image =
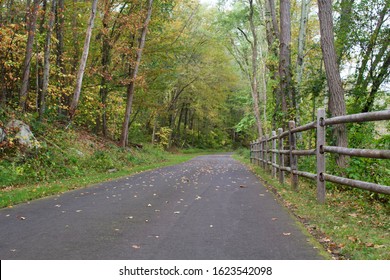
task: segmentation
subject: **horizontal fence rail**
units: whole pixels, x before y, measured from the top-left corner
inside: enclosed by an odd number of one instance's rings
[[[274,178],[278,177],[280,183],[284,184],[285,178],[285,172],[290,173],[292,186],[295,190],[298,186],[298,176],[302,176],[316,181],[317,185],[317,198],[320,203],[325,203],[326,183],[327,181],[352,187],[390,195],[390,186],[388,186],[331,175],[326,173],[325,162],[325,154],[330,153],[351,156],[381,159],[390,159],[390,150],[368,149],[356,149],[334,146],[327,146],[325,136],[325,127],[338,124],[374,121],[390,120],[390,110],[349,115],[330,118],[326,119],[325,110],[322,108],[317,111],[317,120],[312,122],[295,128],[295,121],[289,121],[287,132],[280,128],[276,131],[273,131],[270,137],[266,136],[261,139],[251,142],[250,159],[252,163],[262,166],[266,171],[271,171]],[[316,130],[316,148],[307,150],[300,150],[296,148],[297,140],[296,134],[305,131]],[[298,157],[303,156],[316,156],[316,174],[304,171],[298,170]],[[284,164],[288,161],[288,167]]]

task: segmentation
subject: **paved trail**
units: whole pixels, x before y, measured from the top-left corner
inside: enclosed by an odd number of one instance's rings
[[[307,242],[307,238],[297,227],[294,221],[286,211],[247,168],[227,155],[200,156],[183,164],[146,172],[109,182],[16,206],[11,209],[0,210],[0,259],[207,259],[320,259],[318,252]]]

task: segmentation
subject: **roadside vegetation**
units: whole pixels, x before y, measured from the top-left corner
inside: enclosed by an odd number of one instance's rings
[[[390,259],[390,229],[390,202],[388,198],[375,196],[369,192],[357,189],[337,187],[327,183],[327,190],[326,203],[322,205],[316,202],[316,188],[312,181],[300,178],[298,191],[294,191],[290,184],[288,176],[286,176],[286,184],[282,185],[267,172],[255,165],[249,163],[249,149],[239,149],[234,157],[249,166],[269,190],[275,193],[276,197],[280,200],[324,247],[335,259],[372,260],[380,260]]]
[[[6,142],[0,149],[0,207],[8,207],[20,203],[46,196],[60,193],[69,190],[87,186],[91,184],[132,174],[137,172],[183,162],[202,152],[198,150],[190,150],[183,154],[178,150],[171,152],[165,151],[161,145],[144,144],[129,148],[120,148],[114,141],[91,134],[80,128],[76,129],[62,129],[59,125],[37,122],[32,122],[31,128],[40,146],[30,149],[19,145],[15,139],[9,137]]]

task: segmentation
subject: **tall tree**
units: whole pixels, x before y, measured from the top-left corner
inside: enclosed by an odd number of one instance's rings
[[[23,73],[22,79],[22,83],[20,93],[20,108],[24,110],[26,109],[29,81],[30,73],[30,69],[34,40],[36,31],[36,27],[37,15],[39,7],[40,0],[34,0],[32,6],[33,7],[28,6],[28,10],[26,18],[27,20],[27,29],[28,33],[26,49],[26,54],[24,60],[22,73]]]
[[[135,84],[138,73],[139,67],[141,60],[143,49],[144,49],[148,25],[150,21],[152,13],[152,8],[153,0],[149,0],[148,3],[147,14],[144,22],[142,28],[141,34],[139,40],[138,47],[136,51],[136,59],[134,67],[132,71],[132,74],[130,82],[127,88],[127,98],[125,114],[123,123],[122,127],[122,131],[120,141],[120,146],[126,147],[128,143],[128,136],[130,117],[132,110],[134,92],[135,88]]]
[[[291,63],[291,20],[290,11],[291,7],[290,0],[280,0],[280,39],[279,62],[279,73],[280,81],[281,107],[284,118],[282,119],[289,119],[289,111],[292,107],[293,93],[292,86]]]
[[[83,49],[83,53],[81,58],[79,67],[76,80],[76,85],[74,90],[72,102],[71,101],[69,112],[69,116],[70,120],[72,120],[75,114],[75,113],[78,103],[80,96],[83,78],[89,51],[90,41],[94,24],[94,20],[96,15],[97,5],[98,0],[93,0],[92,5],[90,17],[88,21],[88,23],[85,40]]]
[[[260,139],[263,137],[263,127],[260,115],[260,110],[259,106],[260,102],[259,97],[258,72],[258,48],[259,48],[257,32],[254,21],[254,7],[253,0],[249,0],[249,18],[250,28],[252,35],[252,41],[250,42],[252,51],[252,62],[251,85],[251,89],[253,101],[253,108],[256,120],[257,128]],[[267,94],[263,91],[263,95]]]
[[[65,73],[64,56],[64,31],[65,33],[64,26],[65,25],[64,18],[64,12],[65,8],[64,1],[66,0],[59,0],[56,8],[55,19],[56,23],[55,26],[57,43],[56,44],[56,66],[60,74],[59,74],[57,79],[59,79],[61,84],[63,84],[64,77]],[[69,105],[69,97],[62,91],[58,100],[58,115],[66,115],[65,111],[63,108],[63,104]]]
[[[300,88],[302,80],[303,71],[304,65],[304,55],[306,39],[306,31],[308,19],[309,7],[311,0],[301,0],[301,14],[299,30],[298,41],[298,51],[296,65],[296,81],[297,85],[296,90],[296,116],[298,126],[300,121],[300,114],[299,110],[300,104]]]
[[[346,114],[346,108],[344,92],[338,64],[337,63],[337,56],[334,41],[333,27],[332,6],[332,0],[318,0],[319,18],[320,23],[321,45],[324,62],[328,88],[329,88],[329,96],[328,109],[332,117],[344,115]],[[336,145],[342,147],[347,147],[348,141],[346,128],[344,124],[334,126],[333,134],[336,141]],[[339,156],[336,160],[338,165],[342,168],[347,166],[346,158],[343,156]]]

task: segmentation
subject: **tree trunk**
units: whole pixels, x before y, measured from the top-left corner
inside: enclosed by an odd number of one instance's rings
[[[278,57],[278,48],[274,42],[279,39],[279,30],[278,23],[276,17],[275,5],[274,0],[267,0],[265,4],[266,29],[268,47],[268,51],[273,57]],[[279,114],[277,113],[281,111],[281,99],[280,88],[277,84],[278,78],[278,70],[274,63],[265,63],[269,71],[270,78],[273,82],[272,92],[275,103],[275,109],[273,113],[272,122],[272,126],[274,130],[278,127],[279,118]]]
[[[142,55],[142,52],[144,48],[146,38],[147,28],[151,18],[152,12],[152,8],[153,0],[148,0],[148,6],[147,15],[144,22],[141,35],[139,42],[139,46],[136,52],[136,62],[133,71],[130,84],[127,91],[127,99],[126,108],[120,141],[120,146],[126,147],[128,140],[128,134],[130,117],[132,109],[133,98],[135,86],[135,81],[137,77],[139,67]]]
[[[108,133],[107,120],[107,111],[106,106],[107,108],[108,84],[108,80],[110,76],[109,69],[111,58],[111,50],[112,48],[110,44],[110,39],[108,33],[108,27],[110,16],[111,2],[108,0],[104,0],[104,13],[102,22],[103,26],[102,39],[102,59],[101,57],[102,73],[101,80],[100,95],[102,106],[102,112],[101,116],[102,126],[102,133],[106,138]]]
[[[249,0],[250,8],[249,20],[253,41],[251,45],[252,51],[252,64],[251,83],[251,87],[253,103],[253,108],[256,121],[259,138],[263,137],[263,129],[260,114],[259,102],[258,83],[258,40],[254,23],[253,15],[254,17],[254,11],[253,0]]]
[[[92,5],[90,17],[88,23],[85,41],[84,44],[83,52],[79,67],[78,74],[77,72],[76,85],[74,91],[72,102],[71,101],[69,112],[69,116],[70,120],[72,120],[75,114],[79,99],[81,90],[83,77],[85,70],[87,60],[89,51],[90,40],[91,38],[94,21],[96,14],[97,4],[98,0],[93,0]]]
[[[300,88],[302,80],[303,72],[304,56],[306,37],[306,31],[308,19],[309,5],[312,0],[302,0],[301,7],[301,15],[299,32],[298,41],[298,50],[296,66],[296,73],[297,77],[296,82],[297,82],[296,93],[296,113],[297,127],[300,123]]]
[[[291,27],[290,4],[290,0],[280,0],[280,33],[279,64],[279,68],[281,103],[281,107],[284,121],[290,118],[288,110],[291,108],[292,97],[292,93],[291,66],[291,53],[290,49],[291,39]]]
[[[36,61],[36,93],[37,97],[36,98],[36,104],[38,114],[41,106],[41,100],[43,84],[43,59],[41,59],[39,54],[41,50],[39,45],[38,44],[37,40],[35,41]],[[41,18],[38,30],[40,35],[42,36],[44,34],[45,30],[45,25],[47,9],[47,0],[43,0],[42,3],[42,7],[41,9],[43,13],[40,13]]]
[[[50,69],[50,57],[51,41],[51,37],[54,24],[56,7],[56,0],[52,0],[52,4],[51,11],[49,17],[49,23],[48,30],[46,36],[46,40],[44,50],[44,61],[43,78],[43,82],[40,102],[39,113],[39,118],[41,121],[45,110],[45,100],[47,93],[49,79]]]
[[[279,38],[280,37],[279,30],[279,25],[277,20],[276,13],[275,1],[273,0],[268,0],[269,7],[271,16],[272,23],[274,35],[275,38]]]
[[[64,77],[66,72],[63,60],[64,46],[64,0],[58,0],[56,12],[56,26],[55,24],[57,41],[56,50],[56,65],[59,70],[61,74],[57,79],[58,79],[61,85],[64,85]],[[69,106],[69,97],[66,93],[62,92],[59,98],[58,103],[58,115],[67,115],[67,111],[63,106]]]
[[[332,0],[318,0],[318,1],[321,41],[321,44],[328,86],[330,95],[329,96],[328,108],[332,117],[344,115],[346,114],[346,109],[344,93],[338,65],[334,42],[332,8]],[[348,141],[346,127],[343,125],[335,125],[333,131],[333,135],[336,140],[336,146],[347,147]],[[345,168],[347,164],[346,157],[344,156],[339,156],[336,160],[340,168]]]
[[[26,54],[24,59],[23,68],[23,72],[22,83],[20,93],[20,107],[22,111],[26,110],[27,99],[29,82],[30,70],[34,40],[36,31],[36,27],[37,15],[39,7],[40,0],[34,0],[33,5],[29,11],[27,17],[28,25],[27,23],[28,36],[26,48]]]

